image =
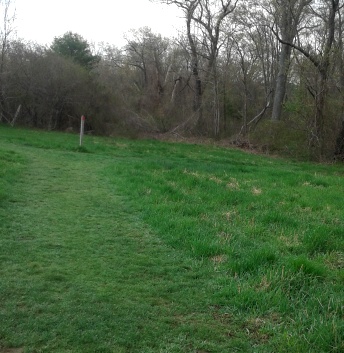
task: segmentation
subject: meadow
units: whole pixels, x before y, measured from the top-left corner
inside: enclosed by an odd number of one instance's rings
[[[0,124],[0,353],[74,352],[139,353],[305,352],[344,352],[344,214],[343,210],[344,168],[342,164],[315,164],[260,155],[218,146],[86,136],[83,147],[78,147],[78,135],[10,128]]]

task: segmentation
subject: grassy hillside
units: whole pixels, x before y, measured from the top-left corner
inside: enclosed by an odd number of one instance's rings
[[[219,147],[132,140],[86,137],[83,148],[78,148],[78,136],[0,127],[0,352],[84,352],[168,353],[273,352],[344,352],[344,315],[343,296],[344,274],[344,215],[343,211],[344,167],[340,165],[315,165],[265,157]]]

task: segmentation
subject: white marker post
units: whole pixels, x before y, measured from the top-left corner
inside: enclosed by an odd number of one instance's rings
[[[82,146],[82,140],[84,133],[84,131],[85,117],[83,114],[81,117],[80,133],[80,146]]]

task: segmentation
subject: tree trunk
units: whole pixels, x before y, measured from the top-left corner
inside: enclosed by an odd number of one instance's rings
[[[287,76],[291,54],[291,47],[288,45],[282,44],[279,60],[278,75],[277,75],[275,91],[273,105],[272,113],[272,117],[271,117],[273,121],[277,121],[281,118],[283,102],[285,97],[286,91],[287,80]]]
[[[340,132],[337,138],[336,142],[335,155],[335,159],[339,160],[343,162],[344,162],[344,120],[342,120]]]
[[[310,146],[313,153],[316,158],[321,159],[325,152],[325,147],[324,124],[324,114],[328,89],[328,77],[327,73],[328,69],[327,67],[324,71],[320,70],[320,79],[318,91],[315,98],[315,108],[316,108],[314,120],[310,138]]]
[[[331,0],[331,5],[328,20],[328,34],[326,40],[323,57],[318,66],[320,76],[320,80],[319,89],[316,96],[316,105],[315,128],[319,145],[318,152],[320,158],[324,155],[325,151],[325,147],[324,124],[325,124],[324,117],[326,102],[328,94],[328,81],[331,64],[332,50],[334,41],[335,33],[335,23],[336,14],[339,9],[339,0]]]
[[[311,61],[318,71],[319,79],[319,84],[315,98],[315,106],[316,110],[312,128],[310,132],[310,138],[309,142],[313,155],[319,159],[323,158],[325,151],[325,138],[324,134],[325,120],[325,109],[328,93],[328,83],[331,65],[331,61],[333,52],[333,45],[335,38],[336,23],[335,19],[339,9],[339,0],[331,0],[330,3],[328,17],[324,17],[326,24],[326,30],[325,43],[323,48],[323,52],[322,56],[316,55],[289,41],[286,41],[285,38],[280,38],[276,32],[272,29],[280,42],[294,48],[303,54]]]
[[[220,109],[219,92],[217,78],[217,77],[215,73],[214,82],[214,105],[213,109],[214,113],[214,135],[215,139],[218,139],[220,136]]]
[[[187,33],[190,47],[191,51],[192,63],[192,73],[194,81],[193,111],[196,116],[196,127],[199,132],[202,132],[204,127],[203,128],[202,105],[202,81],[199,74],[198,65],[198,55],[196,45],[193,36],[191,32],[191,27],[192,13],[189,13],[187,19]]]

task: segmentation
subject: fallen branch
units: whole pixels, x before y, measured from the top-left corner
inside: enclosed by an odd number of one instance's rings
[[[256,125],[259,121],[264,115],[267,109],[270,108],[271,103],[270,99],[271,93],[272,95],[272,91],[271,89],[266,99],[266,103],[264,107],[261,112],[260,112],[251,120],[246,124],[246,128],[247,127],[253,123],[256,122]],[[239,136],[242,135],[242,132],[245,126],[243,125],[240,131]]]
[[[17,119],[17,118],[19,115],[21,108],[21,104],[20,104],[17,109],[15,114],[10,124],[11,124],[12,128],[13,127]]]

